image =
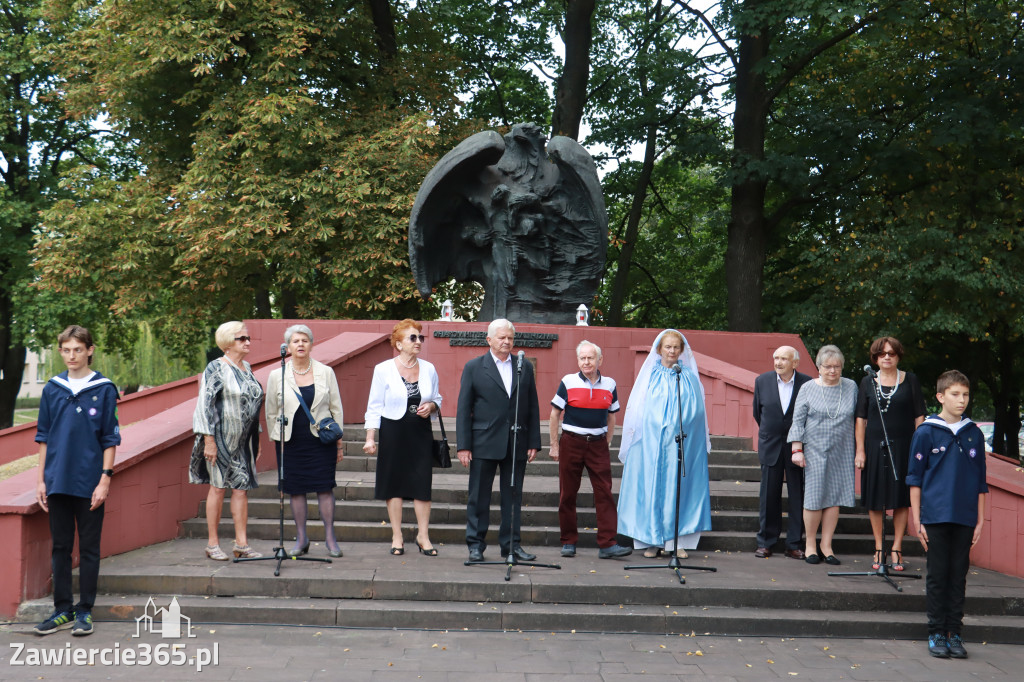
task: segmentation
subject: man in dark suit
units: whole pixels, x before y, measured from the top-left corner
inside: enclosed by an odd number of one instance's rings
[[[770,558],[774,546],[780,538],[782,519],[781,493],[784,477],[787,484],[789,506],[785,556],[796,559],[805,559],[802,548],[803,522],[803,470],[792,462],[790,445],[787,438],[793,419],[794,407],[800,387],[811,378],[796,371],[799,361],[799,351],[789,346],[782,346],[773,354],[774,370],[760,375],[755,381],[753,404],[753,416],[759,426],[758,451],[761,468],[760,501],[760,525],[755,556],[761,558]]]
[[[461,379],[457,419],[457,456],[462,465],[470,469],[466,535],[470,561],[482,561],[489,521],[490,501],[495,470],[500,468],[501,521],[498,540],[502,556],[506,558],[511,550],[520,561],[532,561],[537,557],[525,551],[520,544],[520,518],[522,491],[526,464],[534,459],[541,445],[538,400],[532,363],[519,360],[511,355],[514,340],[514,326],[506,319],[497,319],[490,323],[487,332],[489,352],[466,363]]]

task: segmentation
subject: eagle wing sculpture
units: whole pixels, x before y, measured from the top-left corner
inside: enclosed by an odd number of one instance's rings
[[[479,132],[459,144],[428,173],[418,193],[410,219],[410,261],[419,292],[428,299],[435,284],[450,279],[480,282],[486,291],[479,318],[485,320],[503,317],[524,322],[567,322],[580,302],[590,304],[603,274],[607,241],[607,218],[600,184],[592,158],[575,140],[556,136],[547,143],[537,125],[517,125],[504,138],[494,131]]]

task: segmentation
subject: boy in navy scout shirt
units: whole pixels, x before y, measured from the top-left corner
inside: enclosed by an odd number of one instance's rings
[[[110,380],[90,369],[94,348],[92,336],[83,326],[71,325],[58,336],[59,352],[68,370],[49,380],[42,393],[35,441],[40,444],[36,500],[48,514],[52,540],[52,558],[54,613],[35,628],[36,634],[45,635],[69,628],[75,636],[88,635],[93,631],[91,611],[96,597],[100,557],[100,543],[104,509],[112,475],[116,446],[121,443],[116,411],[117,389]],[[72,555],[77,526],[80,560],[80,602],[72,607]]]
[[[963,415],[969,401],[969,379],[959,371],[951,370],[942,374],[937,381],[937,398],[942,406],[940,413],[925,420],[914,434],[906,483],[910,488],[912,516],[921,542],[927,552],[926,603],[928,619],[930,655],[938,657],[967,658],[961,635],[966,583],[971,548],[981,538],[987,492],[984,437],[979,427]]]

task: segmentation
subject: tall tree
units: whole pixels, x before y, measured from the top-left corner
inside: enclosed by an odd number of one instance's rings
[[[600,14],[600,30],[595,47],[593,83],[587,106],[592,131],[587,141],[610,147],[612,158],[627,158],[634,148],[643,147],[642,159],[611,183],[617,201],[624,201],[622,179],[631,179],[628,209],[621,212],[621,220],[612,223],[610,231],[614,244],[609,253],[610,267],[604,321],[611,326],[619,326],[634,318],[626,306],[636,281],[646,281],[653,273],[637,274],[634,269],[643,250],[640,243],[655,233],[642,230],[643,222],[659,212],[650,202],[666,207],[656,184],[658,180],[670,183],[662,191],[665,197],[675,192],[673,184],[680,176],[677,166],[705,167],[708,159],[718,158],[723,143],[716,122],[702,111],[716,82],[707,75],[712,69],[683,42],[696,23],[687,13],[659,0],[623,0],[602,6]],[[676,234],[691,234],[692,225],[676,224]],[[654,168],[670,151],[671,158],[659,174]],[[658,220],[671,220],[672,210],[662,211]],[[678,273],[658,272],[652,276],[675,278]],[[664,248],[688,243],[672,239]]]
[[[39,212],[53,203],[59,195],[57,180],[62,170],[79,163],[103,163],[96,131],[89,121],[68,120],[58,92],[62,81],[47,56],[63,38],[58,29],[44,21],[39,0],[0,0],[0,373],[0,429],[12,425],[15,402],[20,389],[26,354],[26,339],[31,335],[38,320],[32,311],[39,311],[38,302],[23,294],[32,279],[30,251],[34,234],[39,228]],[[52,309],[45,312],[55,325],[68,323],[71,319]]]
[[[565,0],[565,18],[561,35],[565,50],[564,65],[556,81],[554,106],[552,120],[552,135],[562,135],[570,137],[575,140],[579,139],[580,127],[588,92],[588,84],[590,72],[590,57],[593,38],[593,18],[596,0]]]
[[[555,9],[549,0],[419,0],[415,11],[422,14],[447,40],[458,61],[455,74],[459,80],[460,108],[462,116],[486,126],[510,127],[515,124],[531,122],[546,127],[551,118],[552,98],[549,89],[558,65],[550,38],[561,18],[561,8]]]
[[[771,197],[771,183],[792,169],[786,161],[767,153],[766,143],[779,98],[816,59],[881,20],[899,21],[899,1],[879,3],[874,0],[838,4],[823,0],[738,0],[715,4],[716,14],[692,1],[673,1],[698,18],[726,58],[731,72],[733,155],[730,164],[731,208],[725,264],[728,293],[728,322],[730,331],[760,331],[762,327],[763,272],[770,239],[795,206],[815,200],[805,192],[794,195]]]
[[[883,34],[861,36],[842,54],[823,60],[802,77],[788,97],[778,124],[799,127],[802,143],[819,150],[818,172],[843,179],[843,191],[815,205],[779,245],[768,265],[770,291],[780,305],[767,310],[776,323],[798,330],[814,341],[839,340],[860,355],[872,337],[893,333],[910,347],[912,364],[927,385],[944,369],[959,368],[972,378],[974,396],[990,396],[996,420],[997,451],[1016,455],[1024,372],[1024,320],[1020,308],[1024,287],[1021,253],[1024,249],[1024,94],[1020,81],[1024,68],[1024,22],[1015,4],[994,0],[969,4],[939,0],[919,7],[919,13],[894,40]]]
[[[84,21],[55,57],[69,75],[67,99],[73,115],[86,119],[105,113],[112,127],[135,140],[134,152],[145,171],[126,180],[102,180],[84,168],[67,179],[73,196],[47,213],[47,229],[38,242],[37,255],[42,287],[64,292],[88,285],[116,316],[147,316],[170,345],[182,349],[206,339],[207,329],[225,319],[253,316],[306,316],[405,315],[419,312],[405,247],[407,218],[418,184],[451,137],[461,134],[453,122],[452,61],[422,12],[390,18],[381,3],[305,2],[298,0],[259,0],[236,4],[213,0],[178,3],[146,0],[129,3],[96,2],[73,5],[54,0],[48,6],[56,21]],[[97,262],[97,272],[82,271],[82,258]]]

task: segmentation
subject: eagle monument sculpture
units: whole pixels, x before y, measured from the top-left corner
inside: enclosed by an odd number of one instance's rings
[[[604,271],[607,242],[607,215],[594,161],[584,148],[568,137],[556,136],[547,142],[540,128],[532,123],[514,126],[504,137],[492,130],[473,134],[445,155],[427,175],[416,197],[410,220],[409,244],[411,265],[419,293],[427,300],[434,285],[449,280],[480,282],[486,290],[479,317],[483,322],[503,317],[519,322],[568,323],[580,303],[591,304]]]

